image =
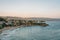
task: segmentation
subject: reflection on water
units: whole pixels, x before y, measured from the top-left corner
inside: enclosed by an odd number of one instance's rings
[[[11,31],[9,30],[6,31],[0,35],[0,39],[3,40],[60,40],[60,22],[56,21],[58,22],[52,21],[54,22],[46,22],[50,25],[46,27],[35,26],[27,27],[22,27]],[[5,34],[7,35],[4,35]]]

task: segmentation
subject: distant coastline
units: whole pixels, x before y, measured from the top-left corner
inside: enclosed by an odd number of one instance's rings
[[[32,20],[39,20],[50,21],[60,21],[60,18],[53,18],[41,17],[26,17],[28,18],[24,17],[25,18],[21,17],[11,16],[0,16],[0,17],[5,18],[17,19],[23,19],[27,20],[25,19]]]
[[[3,29],[0,29],[0,31],[0,33],[5,30],[14,29],[20,27],[22,26],[20,25],[25,26],[23,25],[28,26],[37,25],[42,26],[46,26],[50,25],[44,22],[47,21],[60,21],[60,19],[50,18],[41,18],[35,17],[37,18],[34,17],[28,18],[16,17],[0,17],[0,18],[4,18],[2,19],[0,19],[0,24],[0,28],[1,28],[2,27]],[[6,21],[7,26],[7,28],[5,24],[3,24],[3,26],[2,26],[1,26],[2,24],[1,23],[5,23]],[[3,20],[3,21],[2,22],[2,20]]]

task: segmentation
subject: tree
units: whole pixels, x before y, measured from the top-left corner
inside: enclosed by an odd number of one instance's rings
[[[3,21],[7,22],[5,19],[0,17],[0,21]]]

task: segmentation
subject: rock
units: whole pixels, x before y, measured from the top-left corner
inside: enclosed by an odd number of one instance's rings
[[[41,26],[45,27],[49,25],[45,23],[40,23],[40,27]]]

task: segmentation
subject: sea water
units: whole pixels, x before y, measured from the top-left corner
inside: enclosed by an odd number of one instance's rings
[[[38,26],[34,26],[24,27],[18,28],[14,30],[7,30],[1,34],[0,35],[0,40],[60,40],[60,21],[49,21],[45,22],[49,24],[50,25],[46,27]],[[4,35],[5,34],[7,35]]]

